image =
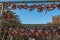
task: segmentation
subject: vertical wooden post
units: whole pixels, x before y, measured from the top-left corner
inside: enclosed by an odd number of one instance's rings
[[[4,40],[5,35],[5,31],[2,38],[2,40]]]
[[[11,36],[10,34],[10,40],[14,39],[13,38],[12,34]]]
[[[1,25],[0,30],[0,34],[1,36],[2,27],[3,29],[2,21],[1,19]],[[2,18],[3,14],[2,16],[3,12],[3,2],[2,5],[1,14],[0,14]],[[4,31],[3,37],[0,39],[4,40],[5,33]]]

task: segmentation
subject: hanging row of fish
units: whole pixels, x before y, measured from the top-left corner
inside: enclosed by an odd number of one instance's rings
[[[5,9],[5,7],[7,7],[11,6],[12,9],[17,9],[15,8],[23,9],[21,8],[28,9],[28,7],[30,11],[35,10],[33,9],[37,8],[38,12],[42,12],[43,10],[50,11],[56,8],[56,6],[59,10],[60,8],[60,4],[56,4],[56,3],[51,4],[49,3],[48,5],[44,4],[35,5],[37,4],[35,4],[28,6],[28,4],[24,4],[24,6],[22,3],[18,3],[18,6],[16,3],[4,2],[3,4]]]
[[[57,33],[57,36],[60,36],[60,25],[58,28],[58,26],[54,28],[51,27],[47,29],[43,28],[44,27],[34,28],[28,28],[30,27],[26,28],[10,28],[12,27],[8,28],[5,28],[3,29],[5,33],[6,31],[9,35],[16,36],[14,35],[25,37],[31,37],[35,38],[40,37],[47,37],[52,36],[52,37],[56,36]]]

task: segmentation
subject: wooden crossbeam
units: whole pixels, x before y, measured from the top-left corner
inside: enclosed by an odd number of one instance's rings
[[[8,2],[19,3],[36,3],[47,2],[60,2],[60,0],[42,0],[36,1],[38,0],[32,1],[33,0],[29,1],[0,1],[0,3],[3,2]]]

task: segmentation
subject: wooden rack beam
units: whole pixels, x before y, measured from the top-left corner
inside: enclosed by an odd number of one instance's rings
[[[60,0],[58,1],[59,0],[54,1],[50,1],[46,0],[48,1],[0,1],[0,3],[4,2],[8,2],[19,3],[38,3],[49,2],[60,2]]]

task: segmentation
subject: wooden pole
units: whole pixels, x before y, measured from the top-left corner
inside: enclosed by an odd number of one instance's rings
[[[7,37],[7,40],[9,40],[9,34]]]
[[[10,40],[14,39],[13,38],[12,34],[11,36],[10,34]]]
[[[4,40],[5,35],[5,31],[2,38],[2,40]]]

